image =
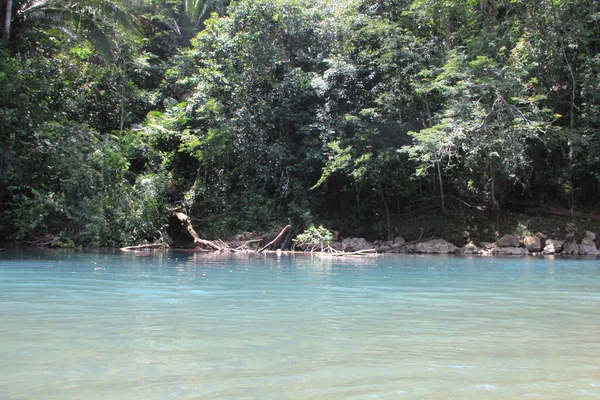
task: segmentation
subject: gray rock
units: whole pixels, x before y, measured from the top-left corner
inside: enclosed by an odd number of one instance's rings
[[[519,239],[516,236],[507,234],[507,235],[502,236],[496,243],[497,246],[502,248],[503,247],[519,247],[520,245]]]
[[[477,255],[481,254],[481,249],[474,244],[473,242],[468,242],[461,250],[462,254],[469,255]]]
[[[592,245],[596,246],[595,245],[596,234],[592,232],[588,231],[586,231],[584,237],[581,242],[582,245],[590,246]]]
[[[493,250],[493,254],[496,255],[514,255],[521,256],[528,255],[529,253],[527,249],[520,247],[503,247]]]
[[[393,242],[392,247],[401,247],[406,243],[405,239],[400,236],[399,236],[395,238]]]
[[[459,249],[454,245],[443,239],[433,239],[421,242],[405,246],[404,248],[406,252],[413,253],[438,254],[445,254],[456,253]]]
[[[600,252],[596,246],[594,241],[595,237],[594,233],[586,231],[585,235],[580,244],[578,244],[574,241],[570,241],[564,244],[563,253],[567,255],[577,255],[592,256],[596,256],[600,255]]]
[[[372,249],[374,247],[363,238],[347,238],[341,241],[343,251],[356,251],[368,249]]]
[[[595,242],[596,236],[593,232],[586,231],[584,237],[581,242],[580,247],[580,255],[591,255],[596,256],[600,254],[597,247]]]
[[[331,245],[331,246],[334,250],[341,251],[342,251],[343,247],[342,248],[342,243],[338,241],[334,241]]]
[[[530,252],[538,252],[542,251],[542,243],[540,238],[536,236],[526,236],[523,241],[525,248]]]
[[[580,248],[578,244],[574,241],[569,241],[564,244],[563,249],[563,254],[570,255],[579,255],[580,251]]]
[[[391,246],[383,245],[376,247],[377,252],[382,253],[387,253],[392,251],[393,249]]]
[[[480,247],[485,250],[492,250],[498,247],[496,245],[495,243],[487,242],[480,242]]]
[[[564,243],[565,245],[565,240],[552,239],[548,239],[547,241],[546,239],[546,246],[551,245],[552,245],[556,253],[559,253],[563,251]]]

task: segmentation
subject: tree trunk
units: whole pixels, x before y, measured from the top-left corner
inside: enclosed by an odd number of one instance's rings
[[[443,186],[443,182],[441,172],[440,162],[439,159],[436,163],[438,173],[438,177],[440,188],[441,202],[441,206],[442,210],[445,214],[449,214],[448,213],[445,207],[445,202]]]
[[[383,204],[385,208],[387,227],[387,239],[389,240],[393,240],[390,212],[388,206],[381,184],[379,184],[379,190]]]
[[[11,32],[12,12],[13,4],[13,0],[7,0],[6,5],[5,19],[4,26],[3,40],[6,44],[9,41]]]

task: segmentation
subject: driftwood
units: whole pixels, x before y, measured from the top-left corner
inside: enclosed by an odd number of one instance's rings
[[[233,248],[229,246],[229,244],[223,241],[223,240],[219,238],[217,239],[218,243],[220,243],[222,251],[223,250],[228,250],[231,252],[236,252],[236,249]]]
[[[222,251],[222,248],[216,244],[210,241],[206,240],[200,238],[193,228],[190,220],[187,215],[180,212],[174,212],[174,217],[181,221],[184,226],[190,235],[194,240],[194,245],[203,245],[211,248],[218,251]]]
[[[376,253],[377,249],[362,249],[364,250],[360,250],[352,252],[342,252],[328,253],[328,255],[335,256],[340,256],[359,255],[364,255],[374,253]]]
[[[168,244],[164,243],[157,243],[153,244],[146,244],[133,246],[129,246],[120,248],[121,251],[130,251],[141,250],[159,248],[169,248]]]
[[[274,239],[266,245],[258,250],[257,253],[261,253],[265,250],[272,245],[276,244],[281,238],[285,233],[287,230],[291,228],[291,225],[286,225]]]

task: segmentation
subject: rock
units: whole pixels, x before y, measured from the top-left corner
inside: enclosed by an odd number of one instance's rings
[[[459,249],[454,245],[443,239],[433,239],[425,241],[405,246],[404,248],[406,252],[413,253],[438,254],[445,254],[456,253]]]
[[[462,254],[468,255],[472,255],[476,254],[477,255],[481,254],[481,249],[474,244],[473,242],[468,242],[461,250]]]
[[[546,255],[554,255],[554,254],[562,252],[565,242],[564,240],[551,239],[547,239],[549,240],[546,240],[546,244],[543,250],[543,254]]]
[[[564,244],[563,249],[563,254],[570,255],[579,255],[579,251],[580,249],[578,244],[574,241],[569,241]]]
[[[385,253],[390,252],[394,249],[393,248],[389,246],[381,245],[383,246],[379,246],[376,248],[377,252],[381,253]]]
[[[516,255],[521,256],[528,255],[528,250],[524,248],[520,247],[503,247],[493,250],[493,254],[496,255]]]
[[[542,251],[542,243],[539,237],[535,236],[526,236],[523,241],[525,247],[528,251],[533,253]]]
[[[502,236],[496,243],[497,246],[502,248],[503,247],[519,247],[520,245],[519,239],[516,236],[507,234],[507,235]]]
[[[546,245],[552,245],[557,253],[559,253],[563,251],[564,243],[565,245],[565,240],[552,239],[548,239],[547,241],[546,239]]]
[[[555,255],[556,251],[555,247],[553,243],[547,243],[543,250],[543,255]]]
[[[595,247],[595,242],[594,242],[596,238],[596,234],[592,232],[588,231],[586,231],[584,237],[581,242],[582,246],[583,245],[589,246],[593,244]]]
[[[399,236],[395,238],[393,242],[392,247],[401,247],[406,243],[405,239],[400,236]]]
[[[597,247],[595,242],[596,236],[593,232],[586,231],[584,237],[581,242],[579,251],[581,255],[592,255],[596,256],[600,254]]]
[[[492,250],[498,247],[496,245],[495,243],[487,242],[480,242],[480,247],[485,250]]]
[[[564,244],[563,253],[567,255],[577,255],[592,256],[596,256],[600,255],[600,252],[596,246],[594,240],[596,236],[593,232],[586,231],[583,239],[581,240],[581,244],[578,244],[574,241],[570,241]]]
[[[342,243],[338,241],[335,241],[329,246],[335,250],[340,251],[342,251],[343,250]]]
[[[369,249],[373,248],[373,246],[363,238],[347,238],[341,241],[343,251],[347,251],[349,252],[362,250]]]

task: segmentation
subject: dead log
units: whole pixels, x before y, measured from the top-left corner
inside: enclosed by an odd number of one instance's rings
[[[194,245],[202,245],[213,249],[221,252],[222,248],[216,244],[210,241],[206,240],[200,238],[193,228],[191,222],[189,218],[186,214],[179,212],[174,212],[173,216],[182,222],[182,223],[190,235],[194,240]]]
[[[169,248],[168,244],[164,243],[157,243],[153,244],[146,244],[133,246],[129,246],[120,248],[121,251],[128,251],[141,250],[159,248]]]
[[[360,255],[364,255],[372,253],[376,253],[377,249],[362,249],[364,250],[360,250],[352,252],[344,252],[328,253],[329,255],[334,256],[345,256]]]
[[[285,233],[287,230],[291,228],[291,225],[286,225],[274,239],[266,245],[258,250],[257,253],[261,253],[262,252],[272,245],[276,244],[281,238]]]

